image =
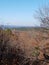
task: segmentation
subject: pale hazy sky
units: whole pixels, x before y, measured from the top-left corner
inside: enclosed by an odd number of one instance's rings
[[[49,0],[0,0],[0,24],[5,25],[10,25],[23,26],[30,26],[39,25],[39,23],[35,18],[34,20],[33,14],[36,12],[34,12],[36,9],[44,7],[45,5],[48,6],[49,4]]]

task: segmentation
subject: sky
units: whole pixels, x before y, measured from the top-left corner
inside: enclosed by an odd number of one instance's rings
[[[34,16],[35,10],[36,10],[45,6],[48,6],[49,4],[49,0],[0,0],[0,25],[10,25],[23,26],[36,26],[40,25],[40,22],[35,19]]]

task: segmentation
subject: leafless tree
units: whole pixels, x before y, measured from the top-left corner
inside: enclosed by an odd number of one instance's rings
[[[40,8],[37,12],[36,10],[36,18],[40,21],[41,25],[41,27],[49,28],[49,7],[45,7],[41,9]]]

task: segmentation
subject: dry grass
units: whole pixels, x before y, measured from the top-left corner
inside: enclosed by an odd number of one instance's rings
[[[31,58],[32,59],[32,58],[37,58],[37,55],[35,54],[38,51],[40,54],[38,55],[38,59],[42,60],[41,59],[44,59],[44,56],[43,56],[43,49],[45,47],[46,48],[47,46],[49,47],[48,45],[49,45],[49,30],[45,30],[45,29],[32,29],[32,30],[28,30],[27,32],[26,30],[22,31],[22,30],[20,30],[18,31],[18,30],[0,30],[0,49],[3,49],[3,51],[0,51],[0,54],[2,52],[3,53],[4,51],[7,51],[5,52],[6,55],[6,52],[9,53],[10,52],[12,54],[12,53],[15,53],[14,57],[17,54],[17,52],[16,52],[18,50],[18,54],[20,54],[23,55],[23,57],[25,57],[25,58]],[[4,61],[5,64],[7,62],[8,63],[8,61],[10,62],[11,61],[11,62],[14,62],[11,65],[14,64],[16,62],[18,63],[18,65],[21,64],[18,62],[17,58],[13,58],[13,60],[10,60],[10,61],[8,59],[5,59],[5,60],[2,58],[0,62],[3,62]],[[12,52],[11,52],[11,49],[13,49]],[[39,49],[36,48],[37,46]],[[32,52],[35,51],[35,53]],[[27,62],[30,62],[30,61],[27,61]],[[34,65],[37,65],[37,64],[34,64]],[[34,50],[35,47],[36,49]],[[35,56],[32,55],[34,54]],[[5,49],[7,49],[5,50]],[[20,50],[20,49],[22,49]],[[4,48],[3,47],[4,47]],[[10,50],[10,51],[9,50]],[[38,51],[39,50],[39,51]],[[3,54],[4,55],[4,54]],[[22,57],[21,57],[22,58]],[[26,61],[26,60],[25,60]],[[33,62],[33,61],[32,61]]]

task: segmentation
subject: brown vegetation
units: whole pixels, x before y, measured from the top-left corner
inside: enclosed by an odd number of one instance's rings
[[[49,54],[48,53],[49,49],[47,48],[49,48],[48,44],[49,46],[49,30],[45,29],[44,31],[42,27],[41,29],[35,30],[37,29],[33,29],[30,31],[25,31],[11,30],[10,29],[4,30],[0,30],[0,65],[44,65],[44,63],[47,64],[47,61],[44,61],[46,59],[47,60],[44,54],[46,53],[49,57]],[[46,50],[47,49],[48,49],[48,51]],[[41,59],[42,61],[40,61]]]

